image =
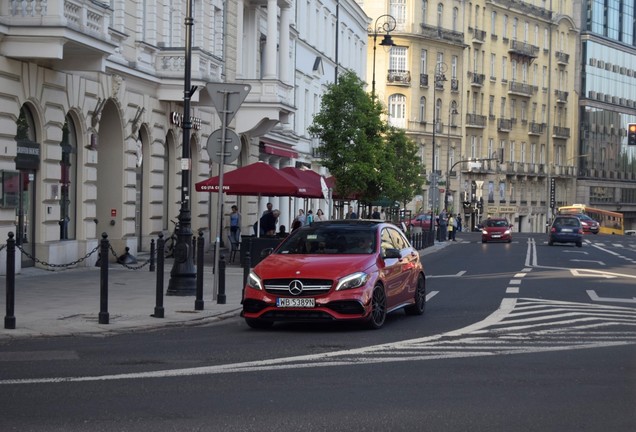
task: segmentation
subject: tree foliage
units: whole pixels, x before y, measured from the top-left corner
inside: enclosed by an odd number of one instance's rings
[[[336,194],[345,197],[356,196],[360,201],[371,202],[381,198],[401,202],[410,200],[420,189],[423,181],[420,175],[421,168],[417,156],[417,147],[406,135],[403,130],[390,127],[382,119],[383,108],[380,103],[363,90],[365,83],[352,72],[346,72],[339,77],[338,83],[329,85],[322,99],[321,107],[308,131],[320,140],[318,151],[322,159],[322,163],[336,179]]]

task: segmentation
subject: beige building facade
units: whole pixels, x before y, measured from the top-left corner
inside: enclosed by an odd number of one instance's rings
[[[438,211],[445,206],[454,213],[460,213],[466,227],[473,227],[485,216],[506,216],[520,232],[542,232],[555,207],[574,199],[577,158],[577,99],[576,91],[579,32],[574,23],[572,2],[492,0],[476,1],[391,1],[365,3],[365,10],[374,19],[386,13],[395,18],[397,25],[391,34],[396,44],[386,57],[378,55],[376,61],[377,94],[386,105],[390,123],[405,128],[410,136],[420,144],[423,170],[428,182],[420,197],[412,203],[414,211]],[[500,163],[501,148],[504,160]]]

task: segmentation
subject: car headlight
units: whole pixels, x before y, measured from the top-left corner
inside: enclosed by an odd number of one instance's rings
[[[509,229],[505,231],[504,234],[504,235],[508,235],[511,234],[511,230]]]
[[[336,291],[341,290],[356,288],[363,286],[369,278],[369,274],[362,272],[358,272],[341,278],[336,287]]]
[[[248,276],[247,281],[247,285],[251,288],[259,290],[263,290],[263,285],[261,279],[252,271],[251,271]]]
[[[482,234],[487,235],[488,235],[488,231],[486,230],[482,230]]]

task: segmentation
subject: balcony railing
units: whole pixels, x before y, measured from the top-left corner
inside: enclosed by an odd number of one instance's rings
[[[468,75],[470,79],[471,85],[476,86],[482,86],[485,81],[485,75],[472,72],[468,72]]]
[[[410,71],[398,70],[388,70],[387,82],[393,84],[405,84],[410,85],[411,81],[411,76]]]
[[[3,54],[8,57],[21,58],[32,58],[35,49],[39,59],[66,59],[73,55],[85,59],[89,57],[94,59],[96,53],[104,57],[114,53],[115,44],[108,29],[112,19],[112,11],[107,3],[91,0],[9,0],[0,3],[0,25],[10,24],[13,30],[2,38]]]
[[[512,128],[512,121],[511,119],[499,118],[497,124],[498,131],[503,132],[510,132]]]
[[[542,123],[530,122],[528,126],[528,134],[531,135],[540,135],[543,133],[544,129],[544,124]]]
[[[537,89],[533,86],[529,84],[525,83],[515,82],[517,81],[510,81],[509,86],[508,93],[518,95],[530,97],[534,94]]]
[[[518,40],[513,39],[510,44],[508,52],[519,55],[532,58],[536,58],[539,51],[539,47],[522,42]]]
[[[472,42],[475,43],[485,43],[486,33],[484,30],[474,29]]]
[[[556,138],[563,138],[565,139],[570,137],[570,128],[564,127],[554,126],[553,129],[553,137]]]
[[[436,26],[432,26],[424,24],[421,24],[422,32],[422,36],[433,39],[439,39],[460,44],[464,44],[464,34],[460,32],[449,30]]]
[[[420,76],[420,86],[427,87],[429,78],[428,74],[425,74],[421,73]]]
[[[486,127],[487,117],[483,115],[473,114],[466,114],[466,126],[469,127],[475,127],[482,128]]]
[[[569,54],[565,53],[566,52],[557,51],[555,54],[556,59],[558,64],[565,65],[567,65],[569,62]]]
[[[557,103],[567,103],[569,93],[565,91],[555,90],[555,94]]]
[[[451,91],[458,91],[459,89],[459,80],[457,79],[451,79],[450,84],[451,82]]]

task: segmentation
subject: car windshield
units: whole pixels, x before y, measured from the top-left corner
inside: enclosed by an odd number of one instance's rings
[[[506,227],[508,226],[508,222],[505,220],[487,220],[486,222],[486,226],[489,227]]]
[[[576,218],[557,218],[555,221],[555,225],[566,226],[578,227],[580,224],[579,220]]]
[[[376,232],[373,228],[361,226],[353,226],[313,225],[296,231],[290,235],[278,249],[276,254],[368,254],[373,253],[376,249]]]

